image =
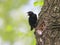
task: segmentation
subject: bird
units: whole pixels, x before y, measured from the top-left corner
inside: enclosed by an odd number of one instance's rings
[[[29,17],[28,20],[29,24],[31,28],[31,32],[37,25],[37,15],[31,11],[27,12]]]

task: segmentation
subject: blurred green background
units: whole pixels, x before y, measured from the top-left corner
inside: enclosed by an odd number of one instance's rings
[[[35,12],[37,15],[40,11],[41,8],[40,6],[36,6],[37,5],[39,4],[36,2],[37,0],[0,0],[0,45],[36,45],[36,39],[35,39],[34,33],[33,33],[34,31],[30,31],[30,27],[28,23],[28,16],[27,16],[27,13],[28,11],[32,11]],[[40,5],[43,5],[43,3],[40,4]],[[34,3],[35,2],[35,3]],[[35,5],[35,6],[34,6]]]

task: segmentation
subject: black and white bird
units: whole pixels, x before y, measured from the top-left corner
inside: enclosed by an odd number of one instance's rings
[[[29,20],[29,24],[31,28],[32,31],[34,27],[35,28],[37,24],[37,15],[35,14],[31,11],[28,12],[29,19],[27,20]]]

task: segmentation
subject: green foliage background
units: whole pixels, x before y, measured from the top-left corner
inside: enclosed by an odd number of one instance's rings
[[[25,4],[27,4],[28,0],[0,0],[0,19],[3,20],[3,25],[4,26],[0,27],[0,37],[2,38],[3,42],[9,41],[11,45],[13,45],[14,42],[19,39],[24,40],[22,41],[26,43],[23,45],[29,45],[27,43],[30,38],[31,40],[29,44],[30,45],[36,45],[36,40],[35,40],[33,32],[35,31],[30,31],[29,28],[28,21],[27,23],[27,18],[24,17],[22,13],[22,16],[20,16],[19,20],[15,20],[10,16],[9,12],[14,9],[15,10],[16,10]],[[18,31],[19,24],[21,24],[21,23],[26,25],[26,26],[28,30],[28,31],[29,32],[25,33]],[[16,28],[16,29],[15,30],[15,28]]]
[[[1,24],[0,29],[0,37],[3,41],[4,42],[9,41],[10,43],[10,45],[13,45],[17,40],[21,42],[18,43],[22,42],[23,44],[24,45],[36,45],[36,41],[35,37],[33,33],[35,31],[30,31],[30,29],[27,18],[24,17],[25,14],[21,13],[19,15],[20,18],[17,20],[16,21],[17,17],[15,20],[10,16],[10,11],[15,10],[17,10],[22,6],[28,3],[29,0],[0,0],[0,26]],[[38,1],[34,2],[34,6],[39,6],[37,5],[42,6],[43,6],[44,2],[44,0],[36,0]],[[23,27],[21,26],[19,25],[24,25],[22,26],[24,27],[26,27],[28,31],[26,32],[28,33],[26,33],[19,31],[18,27],[19,28],[20,27],[18,26]],[[15,16],[14,14],[13,18]],[[26,30],[25,28],[24,30]]]
[[[44,0],[36,0],[38,1],[34,2],[34,6],[43,6],[44,4]]]

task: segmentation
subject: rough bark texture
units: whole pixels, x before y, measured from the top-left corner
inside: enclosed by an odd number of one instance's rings
[[[60,0],[46,0],[44,1],[44,5],[41,9],[41,12],[39,14],[38,24],[36,28],[36,32],[35,30],[36,34],[35,33],[37,44],[35,45],[60,45]]]

